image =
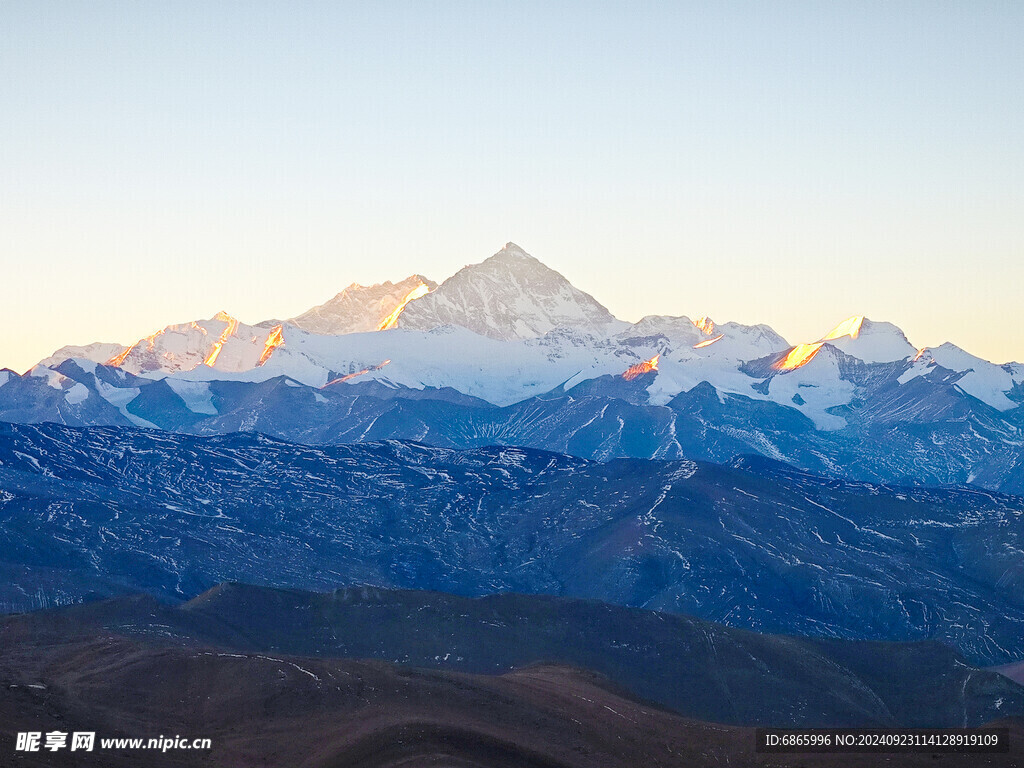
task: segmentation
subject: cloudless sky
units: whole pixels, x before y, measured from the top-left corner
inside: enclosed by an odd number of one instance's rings
[[[793,343],[814,340],[851,313],[897,323],[919,347],[949,340],[995,362],[1024,358],[1024,9],[1020,2],[364,2],[2,2],[0,18],[0,365],[22,370],[63,344],[134,340],[164,326],[228,311],[247,322],[293,316],[357,281],[366,284],[422,273],[437,281],[515,241],[626,320],[657,313],[770,324]]]

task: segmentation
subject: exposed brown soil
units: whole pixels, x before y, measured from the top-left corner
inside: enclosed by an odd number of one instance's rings
[[[597,675],[561,666],[538,666],[498,676],[415,669],[383,662],[231,652],[209,647],[175,647],[113,635],[38,642],[26,635],[0,649],[0,766],[190,766],[330,768],[470,768],[567,768],[663,766],[941,766],[1013,766],[1024,753],[1024,725],[1011,722],[1014,741],[1011,755],[756,756],[752,729],[693,721],[626,696]],[[183,736],[212,738],[212,752],[103,752],[15,753],[13,741],[16,731],[95,730],[99,736]]]

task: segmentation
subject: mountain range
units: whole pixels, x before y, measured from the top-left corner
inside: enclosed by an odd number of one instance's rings
[[[766,325],[717,324],[709,318],[650,316],[631,324],[615,319],[603,306],[512,243],[482,263],[466,267],[439,285],[422,276],[369,287],[351,285],[329,301],[288,321],[270,320],[250,326],[223,312],[205,320],[169,326],[127,347],[102,343],[60,349],[23,375],[0,371],[0,419],[15,422],[149,427],[204,435],[253,430],[296,442],[324,444],[393,438],[417,440],[441,447],[470,448],[493,444],[518,445],[594,458],[687,458],[722,462],[744,453],[758,453],[816,473],[883,483],[969,484],[1010,493],[1024,492],[1024,365],[993,365],[950,344],[918,350],[894,324],[857,317],[846,320],[814,342],[792,345]]]
[[[459,451],[399,441],[315,447],[293,444],[250,433],[203,437],[124,427],[85,428],[0,424],[0,612],[17,612],[137,591],[181,601],[224,581],[320,590],[356,583],[478,596],[507,591],[597,599],[614,604],[677,612],[756,631],[881,640],[943,640],[975,663],[1000,664],[1024,659],[1024,499],[970,488],[914,488],[825,479],[761,457],[741,457],[726,465],[697,462],[618,459],[601,463],[532,449],[496,447]]]
[[[755,755],[753,726],[1006,727],[1018,754],[1024,728],[1024,365],[993,365],[950,344],[920,350],[894,324],[852,316],[813,341],[792,344],[769,327],[661,315],[626,323],[512,242],[495,255],[437,283],[420,274],[372,286],[352,285],[295,318],[246,324],[227,313],[169,326],[129,345],[99,342],[59,350],[23,374],[0,369],[0,615],[0,707],[9,728],[35,731],[86,722],[116,737],[163,729],[215,738],[214,753],[134,754],[18,756],[12,764],[406,766],[863,765],[855,755]],[[943,765],[1013,765],[1016,755],[944,755]],[[902,755],[901,765],[931,765],[937,755]]]

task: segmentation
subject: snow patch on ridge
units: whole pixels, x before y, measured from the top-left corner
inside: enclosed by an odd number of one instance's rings
[[[855,384],[842,378],[837,354],[826,344],[809,362],[795,369],[771,378],[768,389],[771,399],[781,404],[796,408],[813,420],[818,429],[833,430],[844,428],[847,423],[845,419],[828,411],[833,408],[850,403],[856,391]]]
[[[83,384],[76,382],[66,391],[64,396],[66,401],[70,404],[75,405],[82,403],[89,397],[89,389]]]
[[[168,385],[183,401],[188,409],[194,413],[206,415],[217,415],[218,412],[212,401],[213,395],[207,382],[186,381],[169,377],[166,381]]]
[[[936,364],[954,371],[970,371],[957,382],[957,386],[968,394],[1000,411],[1005,411],[1015,408],[1018,404],[1009,399],[1006,395],[1016,384],[1013,366],[999,366],[979,358],[948,342],[938,347],[928,349],[927,354]]]

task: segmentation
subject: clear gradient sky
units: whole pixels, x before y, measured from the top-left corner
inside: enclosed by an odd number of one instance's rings
[[[62,344],[134,340],[170,323],[208,317],[223,308],[247,322],[295,315],[354,282],[367,284],[419,272],[439,281],[515,241],[629,321],[651,313],[769,323],[793,343],[813,340],[851,313],[897,323],[919,347],[949,340],[995,362],[1024,358],[1024,8],[1021,2],[369,2],[2,2],[0,18],[0,366],[23,370]]]

